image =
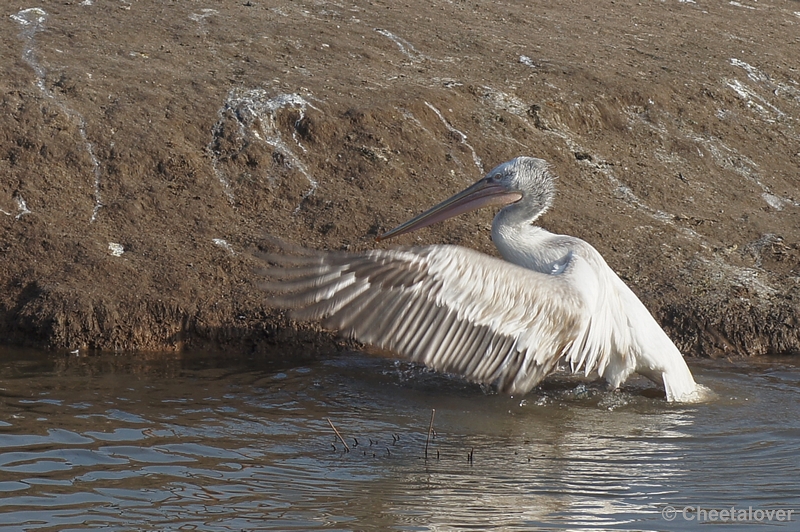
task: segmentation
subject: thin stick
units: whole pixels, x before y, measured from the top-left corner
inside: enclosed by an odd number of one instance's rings
[[[425,458],[427,461],[428,455],[428,448],[430,440],[431,434],[433,431],[433,426],[435,414],[435,409],[432,409],[431,417],[430,421],[429,428],[427,435],[425,449]]]
[[[339,438],[343,445],[344,445],[346,452],[350,452],[350,449],[344,439],[336,428],[333,424],[330,418],[326,418],[329,424]]]

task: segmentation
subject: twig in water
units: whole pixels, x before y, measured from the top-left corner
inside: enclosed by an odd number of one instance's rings
[[[468,463],[473,464],[474,456],[474,448],[471,448],[470,452],[468,454]]]
[[[431,417],[430,421],[429,428],[427,435],[425,449],[425,458],[427,461],[428,455],[428,448],[430,440],[431,434],[433,431],[433,426],[435,414],[435,409],[432,409]]]
[[[333,424],[330,418],[326,418],[329,424],[339,438],[343,445],[344,445],[345,449],[346,452],[350,452],[350,449],[344,439],[336,428]]]

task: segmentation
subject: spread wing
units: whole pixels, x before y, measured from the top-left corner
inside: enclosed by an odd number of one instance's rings
[[[272,264],[261,271],[269,279],[260,285],[271,293],[272,306],[293,309],[293,317],[302,320],[322,320],[323,325],[362,342],[383,348],[437,370],[458,374],[474,382],[494,383],[505,393],[525,393],[538,384],[564,356],[576,369],[600,370],[607,365],[614,341],[605,322],[615,318],[596,311],[604,307],[602,286],[593,267],[580,255],[569,252],[552,274],[538,272],[458,246],[433,245],[424,247],[369,251],[361,253],[320,252],[295,248],[293,253],[260,253],[260,258]]]

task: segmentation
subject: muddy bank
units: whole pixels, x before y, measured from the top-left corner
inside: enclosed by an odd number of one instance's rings
[[[273,346],[330,349],[335,342],[312,326],[298,327],[267,307],[253,281],[251,251],[259,247],[264,232],[319,249],[367,249],[373,236],[470,183],[496,164],[520,154],[548,159],[559,177],[557,203],[541,222],[551,231],[573,234],[591,242],[640,296],[686,354],[708,356],[800,352],[800,175],[800,88],[796,52],[800,39],[800,13],[795,1],[726,3],[665,1],[656,3],[559,1],[543,6],[490,2],[228,2],[224,3],[42,2],[1,16],[0,136],[0,342],[60,349],[169,350],[206,345],[271,353]],[[401,239],[394,244],[449,242],[494,253],[488,233],[492,213],[483,211]]]

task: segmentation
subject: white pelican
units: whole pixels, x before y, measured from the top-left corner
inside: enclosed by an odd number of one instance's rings
[[[264,253],[262,258],[276,265],[263,270],[273,281],[261,285],[275,294],[272,305],[293,308],[293,317],[305,320],[323,320],[323,325],[367,344],[375,345],[439,371],[458,374],[471,381],[496,385],[503,392],[520,395],[530,390],[555,369],[561,358],[576,372],[599,375],[615,390],[635,371],[664,386],[668,402],[695,402],[705,399],[707,389],[696,383],[680,352],[645,307],[590,244],[576,237],[553,234],[532,223],[551,206],[554,195],[553,177],[545,160],[521,156],[496,167],[472,186],[383,235],[378,240],[402,234],[487,205],[504,205],[492,223],[492,239],[505,261],[460,246],[438,245],[348,253],[295,249],[295,255]]]

